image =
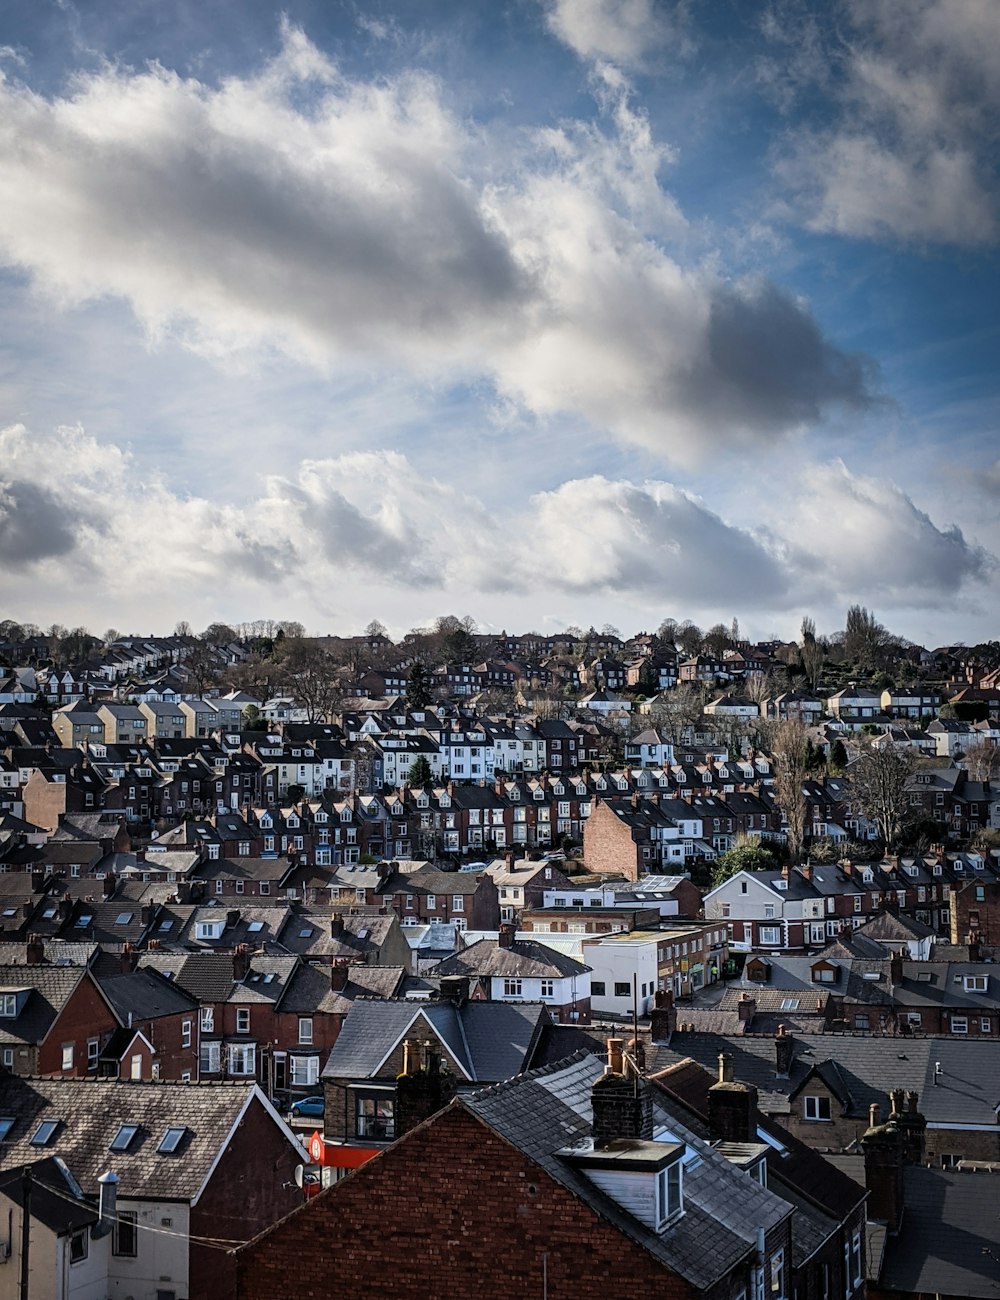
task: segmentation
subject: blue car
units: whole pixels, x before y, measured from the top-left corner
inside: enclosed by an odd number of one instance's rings
[[[322,1118],[324,1114],[324,1097],[317,1095],[303,1098],[293,1103],[290,1108],[291,1114],[298,1117],[313,1117]]]

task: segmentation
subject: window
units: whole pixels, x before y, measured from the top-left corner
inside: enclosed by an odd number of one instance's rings
[[[157,1149],[160,1154],[172,1154],[176,1152],[187,1131],[186,1127],[169,1127],[166,1132]]]
[[[780,927],[766,926],[760,926],[760,942],[764,945],[778,945],[781,941],[781,934]]]
[[[72,1234],[70,1241],[70,1264],[76,1264],[87,1259],[89,1251],[89,1229],[82,1229]]]
[[[222,879],[217,879],[215,882],[215,893],[220,896],[224,890],[224,883]]]
[[[988,987],[988,977],[985,975],[966,975],[964,978],[964,988],[966,992],[986,992]]]
[[[112,1249],[115,1256],[133,1257],[137,1256],[137,1223],[138,1215],[136,1211],[124,1211],[118,1210],[114,1228]]]
[[[250,1032],[250,1008],[238,1008],[236,1014],[236,1032],[242,1034],[246,1034]]]
[[[849,1274],[855,1288],[861,1285],[862,1277],[861,1229],[855,1229],[852,1234],[850,1246],[850,1265]]]
[[[112,1152],[123,1152],[127,1151],[139,1130],[137,1125],[125,1124],[119,1127],[118,1131],[109,1148]]]
[[[437,900],[435,895],[430,894],[426,896],[426,906],[428,910],[434,910],[437,906]]]
[[[17,1012],[17,998],[15,993],[0,995],[0,1016],[7,1018],[12,1018],[16,1016]]]
[[[980,1032],[988,1035],[991,1031],[991,1021],[989,1017],[982,1017],[980,1020]]]
[[[192,1043],[192,1031],[193,1023],[189,1018],[182,1022],[182,1047],[187,1048],[191,1047]]]
[[[464,911],[464,896],[452,896],[452,912],[460,912]]]
[[[510,978],[503,981],[503,992],[505,997],[522,997],[522,981],[518,978]]]
[[[311,1087],[317,1084],[319,1079],[319,1058],[314,1056],[291,1055],[291,1083],[293,1087]]]
[[[95,1037],[87,1040],[87,1067],[88,1071],[93,1071],[97,1069],[99,1059],[100,1045],[99,1039]]]
[[[237,880],[235,883],[235,890],[236,894],[243,894],[245,886],[243,880]]]
[[[731,904],[727,903],[721,903],[721,914],[722,918],[729,918],[731,915]]]
[[[554,979],[542,979],[540,982],[540,995],[542,999],[550,998],[554,998]]]
[[[657,1223],[658,1229],[662,1229],[668,1221],[681,1213],[683,1209],[682,1181],[682,1163],[677,1159],[674,1163],[658,1172],[656,1185]]]
[[[606,994],[606,986],[604,981],[598,981],[592,980],[591,985],[591,992],[593,997],[604,997]]]
[[[808,1096],[803,1098],[803,1119],[810,1121],[829,1121],[831,1117],[831,1105],[829,1097],[817,1096]]]
[[[229,1045],[228,1064],[230,1074],[246,1076],[255,1074],[255,1044],[233,1044]]]
[[[298,1021],[298,1040],[300,1044],[313,1044],[313,1021],[311,1017],[300,1017]]]
[[[60,1121],[56,1120],[47,1120],[40,1123],[32,1136],[30,1140],[30,1145],[37,1147],[43,1147],[49,1144],[59,1126]]]
[[[764,919],[773,919],[775,914],[775,905],[770,903],[764,904]]]
[[[813,967],[812,974],[813,982],[827,983],[831,983],[835,982],[836,974],[834,968],[823,966]]]
[[[968,1034],[968,1017],[952,1015],[950,1025],[952,1034]]]
[[[61,1069],[65,1071],[74,1069],[74,1051],[75,1045],[72,1043],[62,1044]]]
[[[356,1131],[358,1137],[366,1137],[376,1140],[391,1140],[394,1136],[394,1099],[390,1093],[383,1096],[358,1096],[356,1102]]]
[[[202,1042],[200,1049],[200,1071],[204,1074],[218,1073],[221,1069],[221,1048],[219,1042]]]
[[[628,997],[631,992],[631,985],[627,982],[615,982],[614,987],[614,997]]]
[[[771,1258],[771,1294],[774,1300],[782,1300],[785,1294],[785,1268],[784,1249],[777,1251]]]
[[[203,1007],[201,1010],[201,1033],[210,1033],[214,1032],[214,1008],[210,1007]]]

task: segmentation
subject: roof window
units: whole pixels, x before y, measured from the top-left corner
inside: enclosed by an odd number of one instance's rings
[[[169,1127],[166,1132],[157,1149],[160,1154],[172,1154],[176,1152],[187,1131],[186,1127]]]
[[[30,1139],[30,1145],[37,1147],[42,1147],[46,1146],[51,1142],[54,1135],[60,1124],[60,1120],[47,1120],[41,1122]]]
[[[138,1125],[125,1124],[120,1126],[115,1137],[110,1145],[110,1150],[114,1152],[123,1152],[127,1151],[138,1133]]]

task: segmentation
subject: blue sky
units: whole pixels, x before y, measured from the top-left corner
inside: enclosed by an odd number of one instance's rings
[[[0,21],[0,566],[7,616],[152,631],[222,619],[299,618],[313,632],[358,630],[376,616],[397,633],[452,611],[500,629],[611,621],[629,632],[673,615],[792,636],[805,613],[832,632],[857,600],[902,634],[933,643],[994,637],[1000,526],[997,124],[1000,95],[1000,7],[991,0],[740,2],[736,0],[458,0],[442,3],[7,0]]]

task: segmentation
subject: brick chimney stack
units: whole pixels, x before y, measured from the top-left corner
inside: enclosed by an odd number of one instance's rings
[[[621,1139],[653,1140],[653,1117],[652,1100],[648,1086],[625,1060],[623,1039],[608,1039],[608,1066],[602,1076],[596,1080],[592,1088],[593,1140],[596,1149],[602,1149]]]
[[[757,1090],[751,1085],[736,1082],[734,1078],[732,1055],[723,1052],[719,1058],[719,1080],[708,1089],[709,1128],[712,1138],[725,1141],[744,1142],[757,1141]]]
[[[499,947],[505,949],[510,949],[515,941],[516,931],[516,927],[514,923],[510,922],[502,922],[499,928],[498,939]]]
[[[904,1192],[903,1175],[905,1159],[905,1140],[894,1115],[884,1124],[878,1124],[877,1106],[871,1108],[871,1123],[861,1140],[865,1164],[865,1181],[869,1194],[867,1210],[869,1220],[884,1222],[891,1234],[897,1232],[901,1224],[904,1204]]]
[[[903,976],[903,954],[901,949],[892,953],[890,959],[890,983],[894,986],[898,985],[902,982]]]
[[[339,913],[334,913],[331,915],[330,928],[330,938],[337,939],[341,938],[344,932],[344,923],[343,916]]]
[[[233,952],[233,980],[240,983],[245,980],[249,972],[250,966],[250,947],[246,944],[238,944]]]
[[[656,990],[654,997],[654,1006],[651,1012],[651,1038],[654,1043],[661,1043],[668,1042],[677,1025],[677,1013],[674,1003],[673,990]]]
[[[122,948],[120,956],[120,968],[122,974],[129,974],[135,971],[137,967],[139,956],[138,951],[133,944],[126,942]]]
[[[395,1137],[400,1137],[447,1105],[456,1092],[457,1082],[451,1071],[443,1064],[439,1050],[429,1040],[420,1044],[408,1038],[404,1043],[404,1055],[403,1070],[396,1078]]]
[[[775,1070],[777,1078],[789,1078],[794,1055],[794,1047],[795,1041],[792,1035],[787,1033],[786,1027],[782,1022],[778,1027],[775,1039]]]
[[[43,964],[45,957],[45,947],[43,939],[38,934],[31,934],[28,938],[26,946],[26,963],[30,965],[34,965]]]
[[[748,993],[744,992],[740,996],[737,1008],[740,1023],[747,1024],[752,1020],[756,1012],[757,1005],[754,997]]]

